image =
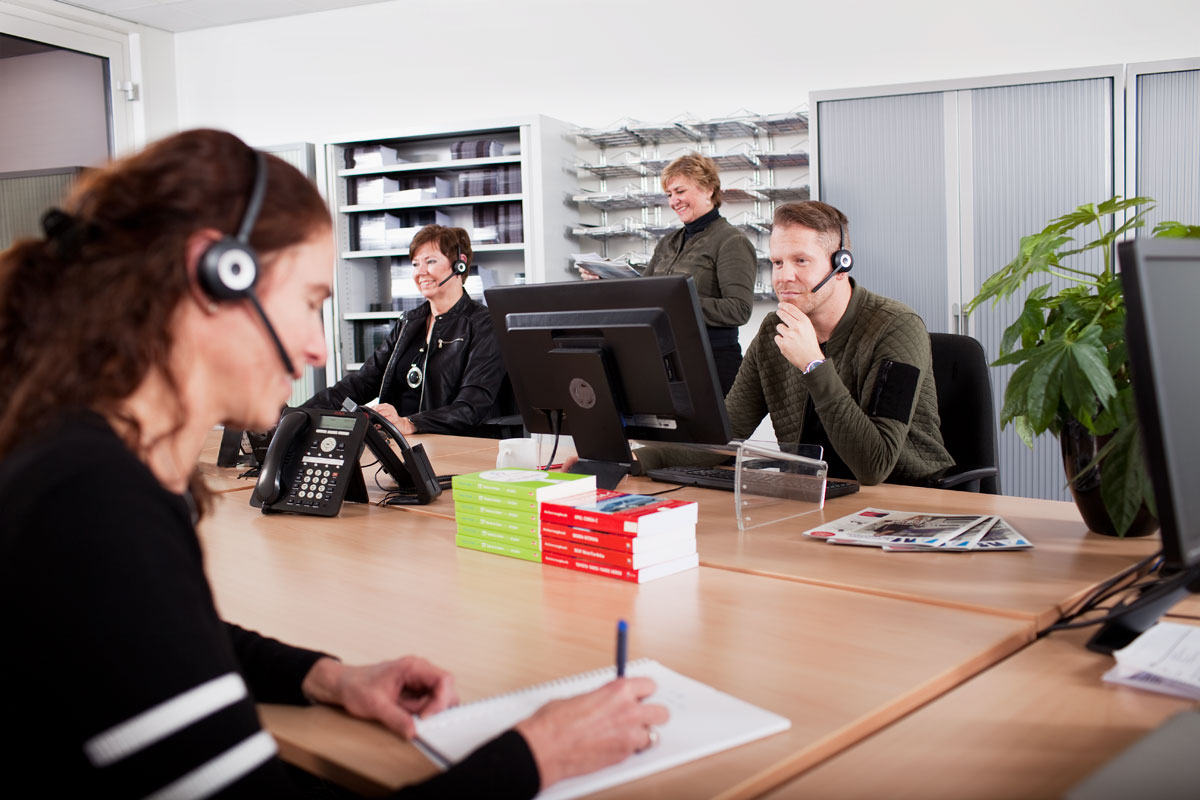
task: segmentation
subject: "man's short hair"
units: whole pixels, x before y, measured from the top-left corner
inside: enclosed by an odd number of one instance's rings
[[[469,266],[472,262],[472,251],[469,235],[465,229],[457,227],[449,227],[436,224],[431,224],[423,227],[415,234],[410,244],[409,253],[410,259],[414,258],[416,253],[426,244],[433,243],[444,256],[453,264],[461,256]],[[467,275],[463,273],[461,277],[465,283]]]
[[[712,192],[712,200],[714,208],[719,208],[721,204],[719,175],[717,166],[713,159],[696,152],[691,152],[671,162],[663,171],[661,175],[661,187],[666,190],[669,181],[681,177],[689,179],[699,187]]]
[[[845,249],[851,249],[848,218],[839,210],[828,204],[818,201],[804,201],[784,204],[776,208],[773,224],[774,228],[794,226],[803,227],[819,232],[822,243],[831,253],[837,249],[840,241]]]

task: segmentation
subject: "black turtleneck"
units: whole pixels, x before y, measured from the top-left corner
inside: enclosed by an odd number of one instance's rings
[[[686,243],[690,238],[703,230],[714,221],[720,217],[718,208],[714,208],[702,216],[684,225],[684,243]]]

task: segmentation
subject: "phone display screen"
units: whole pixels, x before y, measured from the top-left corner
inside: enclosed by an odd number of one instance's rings
[[[349,431],[354,429],[356,422],[356,417],[347,417],[328,415],[321,415],[319,422],[319,427],[335,430]]]

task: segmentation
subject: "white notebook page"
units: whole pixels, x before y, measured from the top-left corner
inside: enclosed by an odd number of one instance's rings
[[[682,675],[648,658],[628,663],[626,675],[650,677],[657,683],[657,691],[647,701],[667,706],[672,716],[667,724],[658,727],[658,744],[621,762],[590,774],[558,782],[537,796],[546,800],[572,798],[623,783],[791,728],[789,720]],[[521,721],[549,701],[578,695],[598,688],[616,677],[614,668],[604,668],[461,706],[417,722],[418,745],[442,767],[459,761],[482,744]]]

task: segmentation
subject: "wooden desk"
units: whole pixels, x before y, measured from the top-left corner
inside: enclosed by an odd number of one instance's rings
[[[467,701],[612,663],[615,619],[631,621],[630,655],[654,657],[678,671],[792,719],[792,730],[606,792],[603,796],[752,796],[844,749],[1011,653],[1033,638],[1033,626],[1025,621],[703,567],[641,586],[452,547],[453,526],[447,519],[348,504],[337,519],[259,514],[241,502],[242,495],[223,495],[200,527],[207,567],[220,611],[227,619],[358,663],[417,652],[456,672],[460,696]],[[264,716],[287,759],[360,791],[379,792],[428,775],[432,769],[412,748],[376,726],[349,719],[331,709],[264,707]]]
[[[768,795],[773,800],[788,798],[947,798],[1056,798],[1174,713],[1194,705],[1190,701],[1101,682],[1101,675],[1113,665],[1113,658],[1088,651],[1083,647],[1092,629],[1054,632],[903,720]]]
[[[1158,535],[1136,539],[1119,539],[1090,533],[1072,503],[887,485],[861,488],[860,492],[830,501],[821,512],[738,533],[732,493],[692,488],[681,489],[670,496],[699,502],[698,547],[702,565],[897,598],[915,600],[1031,621],[1043,630],[1082,598],[1091,588],[1159,547]],[[1002,553],[887,553],[874,548],[838,547],[801,536],[801,531],[868,506],[902,510],[1001,515],[1034,541],[1034,550]],[[439,475],[472,472],[495,466],[496,440],[428,435],[413,436],[412,441],[423,443]],[[452,491],[426,506],[398,507],[410,512],[453,519]],[[625,492],[660,492],[666,485],[643,478],[626,478],[619,487]],[[368,470],[368,487],[377,494]]]
[[[1135,539],[1121,539],[1090,533],[1072,503],[888,485],[879,485],[830,501],[814,514],[738,533],[732,493],[689,488],[670,495],[700,502],[698,541],[701,564],[896,598],[911,599],[1032,621],[1040,629],[1047,627],[1098,583],[1160,548],[1158,535]],[[894,553],[875,548],[836,546],[802,536],[800,532],[869,506],[898,510],[1001,515],[1035,544],[1034,550],[1013,552],[942,553]],[[656,491],[664,485],[641,479],[627,479],[621,488],[626,491]]]

